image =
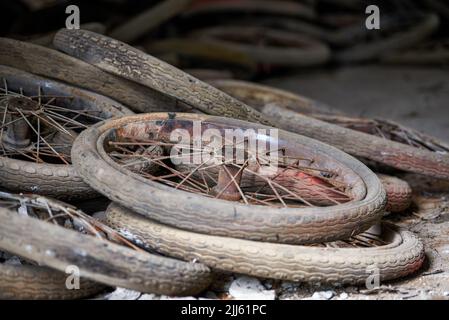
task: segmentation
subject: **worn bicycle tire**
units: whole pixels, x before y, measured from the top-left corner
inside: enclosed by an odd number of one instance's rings
[[[273,103],[281,107],[284,107],[308,115],[322,114],[337,115],[342,112],[326,104],[308,98],[292,92],[257,83],[240,80],[228,79],[217,79],[215,80],[208,80],[208,83],[258,110],[262,110],[265,105],[269,103]]]
[[[106,211],[107,223],[112,227],[128,236],[131,241],[136,241],[147,248],[181,259],[189,260],[195,259],[215,269],[251,275],[257,277],[306,282],[314,282],[338,284],[359,284],[365,282],[373,268],[378,268],[381,281],[395,279],[415,272],[420,268],[424,260],[424,252],[423,245],[416,236],[406,230],[394,231],[385,226],[390,243],[384,246],[369,248],[327,248],[308,246],[298,246],[268,243],[199,234],[174,228],[154,222],[116,204],[112,203]]]
[[[332,114],[339,116],[331,107],[323,108],[321,104],[283,90],[276,89],[261,85],[232,80],[209,81],[219,89],[224,91],[259,111],[272,121],[278,123],[280,128],[324,142],[340,149],[354,156],[372,160],[397,169],[449,180],[449,155],[416,148],[402,143],[389,140],[366,133],[343,127],[320,119],[327,119],[328,114],[332,119]]]
[[[64,272],[69,264],[79,267],[81,277],[112,286],[118,286],[142,292],[172,295],[190,295],[199,293],[209,285],[211,278],[209,268],[201,264],[193,263],[188,263],[143,252],[139,252],[114,243],[81,233],[56,225],[33,218],[18,216],[18,213],[0,207],[0,248],[8,252],[25,258],[45,266]]]
[[[0,186],[12,191],[33,193],[72,200],[98,196],[82,179],[71,165],[60,164],[40,163],[0,156]],[[68,108],[79,107],[102,111],[98,114],[107,118],[128,114],[133,114],[130,110],[112,99],[75,87],[52,80],[44,78],[16,69],[0,65],[0,79],[5,80],[10,91],[23,89],[23,93],[35,95],[39,92],[43,95],[74,97],[69,103]]]
[[[0,64],[12,67],[41,76],[51,78],[95,92],[111,98],[123,104],[132,110],[138,112],[173,111],[177,111],[182,108],[182,104],[175,100],[160,94],[150,88],[142,86],[98,69],[89,64],[62,53],[56,50],[30,43],[6,38],[0,38]]]
[[[166,21],[184,11],[190,4],[193,0],[170,0],[161,2],[147,9],[114,29],[110,33],[111,37],[115,38],[128,43],[134,41],[148,33],[162,24]]]
[[[79,288],[69,289],[65,286],[68,274],[48,268],[44,267],[29,265],[12,265],[0,264],[0,299],[41,300],[66,300],[87,298],[104,291],[107,287],[98,283],[88,280],[80,279]]]
[[[247,55],[236,50],[230,49],[223,45],[208,42],[200,39],[178,38],[171,38],[157,41],[153,41],[145,45],[146,51],[154,55],[159,56],[166,54],[170,54],[180,58],[181,59],[185,58],[196,61],[206,62],[210,62],[215,64],[228,66],[228,68],[240,69],[249,73],[254,73],[257,66],[255,62]]]
[[[430,151],[410,146],[402,143],[389,140],[329,123],[306,116],[285,108],[280,108],[267,105],[262,112],[282,123],[284,129],[316,139],[334,146],[346,152],[355,156],[369,159],[397,169],[421,174],[443,179],[449,179],[449,155]],[[346,142],[351,140],[351,144]]]
[[[363,231],[381,219],[386,203],[386,194],[378,178],[362,163],[337,149],[310,138],[279,130],[280,148],[284,138],[291,145],[296,144],[301,145],[301,152],[308,150],[340,165],[340,177],[354,180],[352,192],[358,196],[357,200],[336,206],[319,208],[271,208],[263,206],[247,206],[238,202],[207,198],[203,196],[178,190],[144,178],[122,167],[108,156],[104,148],[105,138],[113,129],[135,123],[140,123],[143,129],[146,121],[154,121],[158,123],[166,123],[171,120],[196,121],[240,128],[269,128],[265,126],[232,119],[196,114],[151,113],[119,118],[98,124],[82,132],[75,142],[72,149],[72,160],[78,172],[90,186],[112,200],[141,214],[166,224],[197,232],[263,241],[291,243],[312,243],[345,238]],[[145,135],[145,131],[136,128],[135,132],[140,132]]]
[[[257,111],[208,84],[199,80],[184,72],[154,57],[124,43],[111,38],[88,31],[61,29],[54,37],[54,47],[74,57],[89,63],[105,71],[138,83],[171,97],[208,114],[225,116],[272,125],[270,120]]]
[[[386,54],[381,57],[382,63],[390,64],[409,65],[446,65],[449,61],[449,42],[447,41],[439,44],[439,42],[424,44],[415,48],[410,48],[405,50],[401,50]]]
[[[371,42],[359,44],[336,53],[335,58],[338,62],[346,63],[368,61],[378,58],[386,52],[408,47],[428,37],[437,30],[440,23],[439,15],[433,14],[427,14],[417,21],[415,20],[408,30],[402,31],[387,37],[387,38]]]
[[[264,27],[246,26],[216,26],[194,31],[190,36],[195,39],[199,39],[207,42],[211,44],[222,46],[230,50],[234,50],[246,55],[256,62],[262,64],[266,64],[278,67],[301,67],[322,65],[331,59],[331,51],[325,43],[305,35],[299,34],[292,32]],[[260,36],[263,41],[257,41],[255,44],[250,42]],[[263,44],[263,42],[268,42],[268,44]]]

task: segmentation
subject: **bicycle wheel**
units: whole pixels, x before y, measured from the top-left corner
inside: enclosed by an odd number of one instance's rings
[[[374,271],[378,274],[380,281],[395,279],[415,272],[421,267],[425,257],[422,242],[410,232],[385,225],[380,235],[366,232],[347,240],[310,246],[297,246],[259,242],[223,237],[199,234],[160,224],[113,203],[106,210],[108,224],[134,241],[140,243],[143,247],[187,261],[195,259],[215,269],[245,274],[258,277],[295,281],[340,284],[357,284],[364,283]]]
[[[99,124],[83,132],[77,139],[72,150],[73,162],[85,181],[98,191],[114,201],[162,223],[197,232],[257,240],[292,243],[311,243],[338,239],[362,232],[382,218],[386,200],[385,192],[378,178],[362,163],[335,148],[305,137],[261,125],[225,118],[194,114],[172,114],[156,113],[124,117]],[[177,128],[191,134],[194,129],[204,138],[225,142],[231,153],[223,153],[219,147],[211,154],[211,149],[192,146],[190,137],[185,144],[172,141],[171,133],[178,134]],[[228,129],[237,134],[249,134],[249,139],[238,142],[224,138]],[[195,155],[203,156],[193,165],[189,161]],[[255,153],[251,146],[255,143],[265,144],[258,149]],[[187,153],[178,156],[179,148]],[[213,177],[218,168],[218,180]],[[279,137],[272,136],[266,132],[271,132]],[[205,177],[198,179],[203,171]],[[269,159],[267,152],[274,157]],[[181,163],[172,163],[184,159]],[[243,160],[236,154],[243,155]]]
[[[173,295],[189,295],[198,293],[206,288],[210,282],[211,276],[208,268],[202,264],[188,263],[147,253],[137,247],[116,232],[72,206],[40,196],[30,195],[25,196],[0,193],[2,205],[0,209],[0,249],[19,256],[38,264],[57,270],[51,278],[35,278],[36,273],[45,275],[49,271],[30,270],[32,277],[25,281],[23,272],[17,279],[9,279],[13,274],[0,274],[6,283],[14,283],[15,287],[8,289],[13,295],[17,286],[23,286],[24,294],[32,294],[46,282],[53,287],[61,278],[60,272],[76,269],[79,277],[110,286],[118,286],[143,292]],[[57,292],[50,293],[48,288],[39,294],[54,296]],[[79,286],[86,284],[85,290],[90,289],[92,282],[81,282]],[[69,295],[64,289],[61,293],[61,298]],[[64,283],[57,286],[61,289],[65,283],[65,278]]]

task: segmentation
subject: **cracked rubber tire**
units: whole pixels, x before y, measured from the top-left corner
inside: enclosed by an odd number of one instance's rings
[[[373,268],[378,268],[381,281],[391,280],[413,273],[420,268],[424,260],[423,243],[409,231],[399,230],[383,225],[384,234],[389,243],[381,247],[363,248],[329,248],[266,243],[223,237],[213,236],[194,233],[163,225],[145,218],[129,210],[112,203],[108,208],[106,212],[108,224],[134,241],[144,245],[148,248],[170,256],[186,260],[195,259],[215,269],[246,274],[258,277],[295,281],[353,284],[365,283]]]
[[[101,292],[107,287],[92,281],[81,279],[79,289],[70,290],[65,287],[66,280],[69,275],[62,272],[43,267],[28,265],[12,265],[0,264],[0,299],[48,300],[59,299],[57,300],[79,299],[86,298]]]
[[[114,201],[143,215],[165,224],[200,233],[262,241],[290,243],[312,243],[342,239],[364,231],[381,219],[386,203],[385,191],[376,175],[359,161],[335,148],[309,138],[279,130],[280,142],[301,147],[302,153],[308,150],[314,154],[318,154],[340,168],[342,177],[348,177],[357,181],[353,190],[360,190],[360,199],[339,205],[326,207],[288,208],[272,208],[254,205],[246,205],[236,202],[207,198],[203,196],[178,190],[144,178],[122,167],[108,156],[104,148],[108,135],[113,135],[116,128],[137,124],[137,129],[146,127],[146,122],[162,123],[170,127],[170,121],[184,121],[188,123],[195,121],[216,125],[243,128],[269,128],[265,126],[232,119],[204,115],[152,113],[119,118],[100,123],[82,132],[75,142],[72,149],[72,160],[78,172],[91,187]]]

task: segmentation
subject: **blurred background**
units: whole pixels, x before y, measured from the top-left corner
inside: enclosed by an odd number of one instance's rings
[[[204,80],[230,78],[259,82],[292,91],[327,104],[348,114],[357,116],[389,118],[449,141],[449,75],[447,68],[449,60],[448,24],[449,18],[449,2],[444,0],[392,0],[388,1],[362,0],[302,0],[295,1],[255,0],[171,0],[159,1],[113,0],[68,1],[64,0],[2,0],[0,4],[0,35],[51,47],[52,34],[65,25],[67,17],[66,7],[73,4],[79,6],[81,27],[119,39],[174,65]],[[370,14],[365,11],[369,5],[379,6],[380,29],[367,30],[366,21]]]

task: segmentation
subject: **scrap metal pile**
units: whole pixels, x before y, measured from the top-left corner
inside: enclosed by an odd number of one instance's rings
[[[443,1],[398,1],[398,6],[406,6],[402,16],[391,6],[383,31],[373,38],[360,27],[359,1],[175,1],[167,0],[114,28],[93,23],[76,30],[65,29],[25,39],[0,38],[0,212],[0,298],[87,298],[116,286],[143,292],[175,296],[196,295],[209,288],[216,271],[233,272],[262,278],[337,285],[364,284],[374,268],[382,282],[414,274],[425,261],[424,247],[417,235],[381,220],[385,214],[405,211],[412,202],[412,190],[406,181],[373,171],[408,172],[449,180],[449,144],[391,121],[350,117],[331,107],[296,94],[247,81],[291,68],[376,60],[392,63],[443,63],[449,58],[438,30],[449,10]],[[87,214],[73,205],[102,196],[112,200],[105,213]],[[68,289],[66,272],[74,267],[81,272],[80,290]],[[341,9],[345,14],[319,10],[322,3]],[[438,53],[428,44],[432,42],[442,49]]]

